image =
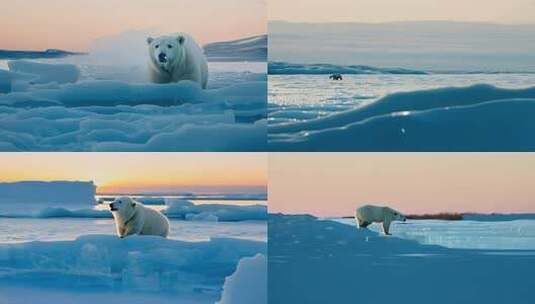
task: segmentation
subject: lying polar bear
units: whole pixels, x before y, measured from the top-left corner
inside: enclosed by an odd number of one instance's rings
[[[117,233],[120,238],[135,234],[144,235],[155,235],[165,237],[167,237],[169,230],[169,220],[161,213],[153,209],[146,207],[142,204],[128,197],[119,197],[110,204],[110,209],[115,220]]]
[[[206,59],[202,49],[194,40],[191,36],[182,33],[172,36],[163,36],[155,38],[151,37],[147,38],[150,60],[149,65],[151,82],[162,83],[177,82],[181,80],[190,80],[198,83],[204,89],[206,88],[208,79],[208,67]]]
[[[357,228],[365,228],[373,222],[383,223],[383,230],[386,235],[390,235],[389,230],[391,222],[396,220],[401,221],[406,221],[406,217],[399,212],[393,209],[388,207],[369,205],[365,205],[360,207],[356,210],[355,219],[357,223]]]

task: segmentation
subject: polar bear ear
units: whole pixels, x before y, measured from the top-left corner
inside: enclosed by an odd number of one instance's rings
[[[180,34],[177,38],[177,41],[180,43],[178,44],[183,44],[185,40],[185,37],[181,35]]]
[[[148,44],[150,44],[155,40],[151,37],[148,37],[146,41],[147,41]]]

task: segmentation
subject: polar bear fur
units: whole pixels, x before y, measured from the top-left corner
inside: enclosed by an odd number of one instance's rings
[[[120,238],[135,234],[144,235],[153,235],[167,237],[169,230],[169,221],[163,214],[156,210],[147,207],[129,197],[119,197],[110,204],[110,209],[115,220],[117,233]]]
[[[172,36],[162,36],[155,38],[151,37],[147,38],[150,59],[149,64],[149,70],[151,81],[157,83],[164,83],[177,82],[183,80],[190,80],[198,83],[204,89],[206,88],[208,79],[208,67],[206,58],[201,47],[195,41],[192,37],[184,33],[179,33]]]
[[[389,230],[391,222],[396,220],[401,221],[406,221],[406,217],[398,211],[393,209],[389,207],[369,205],[365,205],[360,207],[356,211],[355,218],[358,228],[365,228],[373,222],[378,223],[382,223],[383,227],[384,234],[389,235]]]

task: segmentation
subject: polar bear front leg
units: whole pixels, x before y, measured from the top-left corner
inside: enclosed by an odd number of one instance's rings
[[[123,238],[130,235],[139,234],[141,233],[144,223],[144,221],[142,220],[136,220],[138,221],[134,221],[125,227],[125,230],[123,236],[120,237]]]
[[[385,235],[392,235],[389,233],[390,223],[391,225],[391,220],[389,219],[385,219],[383,222],[383,230]]]

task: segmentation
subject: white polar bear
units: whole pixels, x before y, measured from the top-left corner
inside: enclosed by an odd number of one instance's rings
[[[396,220],[401,221],[406,221],[406,217],[399,212],[393,209],[388,207],[369,205],[365,205],[360,207],[356,210],[355,219],[357,223],[357,228],[365,228],[373,222],[383,223],[383,230],[386,235],[390,235],[389,230],[391,222]]]
[[[165,237],[167,237],[169,230],[169,221],[163,214],[153,209],[146,207],[142,204],[128,197],[119,197],[110,204],[110,209],[115,220],[117,233],[120,238],[135,234],[144,235],[155,235]]]
[[[163,36],[155,38],[147,37],[147,42],[149,46],[149,54],[150,56],[149,69],[151,80],[156,83],[162,83],[177,82],[181,80],[190,80],[199,83],[204,90],[206,88],[208,79],[208,67],[206,58],[201,48],[192,37],[184,33],[180,33],[175,36]]]

